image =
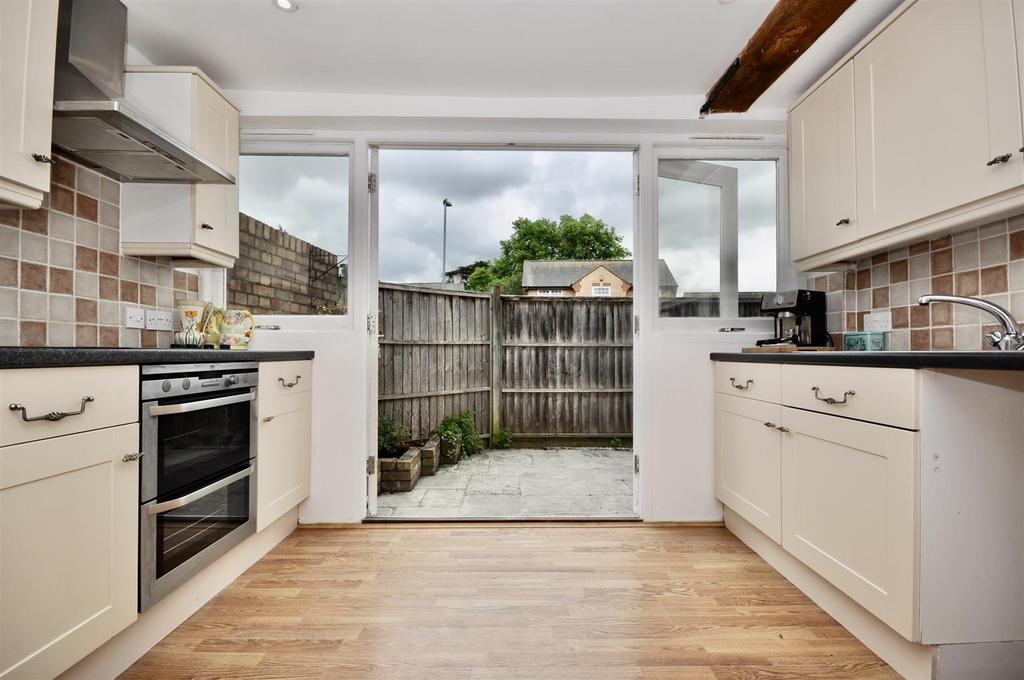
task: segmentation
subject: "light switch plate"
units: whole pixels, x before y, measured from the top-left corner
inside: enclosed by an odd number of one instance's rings
[[[146,321],[145,310],[142,308],[129,307],[125,309],[125,319],[124,324],[126,328],[144,329],[146,326]]]
[[[892,322],[891,311],[882,312],[865,315],[864,322],[864,330],[867,332],[887,332],[892,330]]]
[[[172,330],[172,313],[167,310],[146,310],[145,315],[145,328],[151,330],[164,331],[168,331]]]

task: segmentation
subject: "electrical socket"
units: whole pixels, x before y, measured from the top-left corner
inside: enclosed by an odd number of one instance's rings
[[[887,332],[892,330],[892,319],[890,310],[883,312],[875,313],[865,315],[864,322],[864,330],[868,332]]]
[[[146,326],[146,317],[144,308],[131,307],[125,308],[125,319],[124,324],[126,328],[144,329]]]
[[[145,328],[151,330],[164,331],[168,331],[172,330],[172,313],[167,310],[146,310],[145,315]]]

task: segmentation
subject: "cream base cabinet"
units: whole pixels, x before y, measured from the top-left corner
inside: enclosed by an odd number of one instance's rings
[[[1021,114],[1012,0],[929,0],[916,2],[853,57],[856,120],[857,210],[859,239],[1024,185]]]
[[[136,423],[0,448],[0,665],[0,678],[54,678],[134,621],[137,617],[138,503],[138,461],[124,461],[122,457],[138,452],[139,429]]]
[[[50,184],[50,166],[43,157],[50,157],[58,4],[57,0],[4,0],[0,5],[0,203],[31,209],[39,208]]]
[[[918,541],[917,513],[918,501],[917,466],[918,436],[916,432],[783,407],[782,420],[790,431],[782,436],[782,546],[907,639],[915,639]]]
[[[856,188],[853,63],[849,62],[822,84],[792,111],[789,118],[790,160],[790,227],[792,255],[798,259],[853,242],[857,239]]]
[[[724,394],[716,394],[716,470],[715,479],[716,497],[776,542],[782,543],[781,472],[781,435],[778,429],[781,413],[780,405]]]
[[[311,406],[311,392],[303,391],[287,395],[260,399],[257,459],[257,531],[261,531],[282,515],[308,497],[310,488]]]

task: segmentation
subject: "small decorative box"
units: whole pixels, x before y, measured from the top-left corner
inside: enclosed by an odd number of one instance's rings
[[[887,348],[887,341],[886,334],[881,332],[853,332],[844,335],[844,351],[885,351]]]

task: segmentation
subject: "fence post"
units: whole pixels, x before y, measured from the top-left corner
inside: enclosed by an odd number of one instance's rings
[[[491,391],[490,414],[490,434],[491,444],[493,447],[501,427],[502,373],[503,354],[502,345],[502,301],[499,287],[495,286],[491,289],[490,306],[490,383]]]

